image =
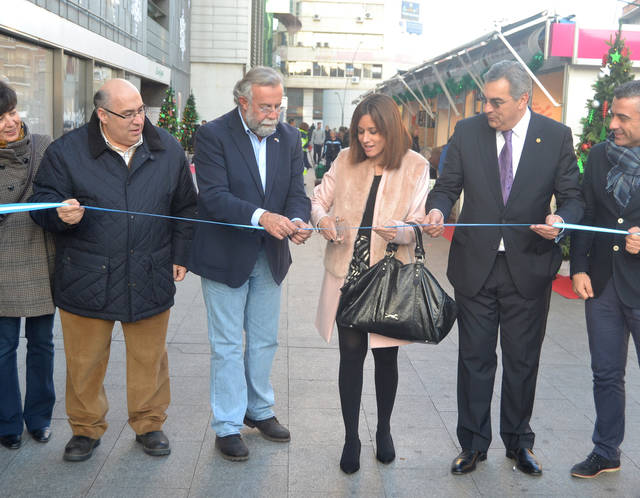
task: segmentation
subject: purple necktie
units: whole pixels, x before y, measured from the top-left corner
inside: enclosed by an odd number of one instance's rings
[[[512,136],[512,130],[502,131],[505,143],[498,157],[502,195],[504,204],[506,205],[512,187],[513,181],[512,156],[512,144],[511,140]]]

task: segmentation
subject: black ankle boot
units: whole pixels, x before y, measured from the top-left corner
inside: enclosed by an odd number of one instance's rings
[[[340,462],[340,469],[347,474],[351,474],[357,472],[360,467],[359,458],[360,460],[361,444],[359,438],[346,438]]]
[[[395,458],[395,451],[392,437],[391,436],[390,431],[384,432],[376,431],[376,459],[385,464],[391,463]]]

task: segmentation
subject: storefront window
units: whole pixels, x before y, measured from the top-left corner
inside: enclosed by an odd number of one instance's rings
[[[31,132],[52,135],[53,115],[52,106],[53,98],[52,94],[53,84],[53,59],[51,51],[33,44],[4,35],[0,33],[0,78],[16,91],[18,99],[18,110],[23,120],[27,123]]]
[[[65,66],[63,106],[64,112],[63,133],[82,126],[87,121],[88,117],[86,98],[86,61],[64,53],[64,68]]]
[[[109,67],[96,64],[94,65],[93,90],[95,94],[98,90],[106,81],[115,77],[115,73],[113,69]]]

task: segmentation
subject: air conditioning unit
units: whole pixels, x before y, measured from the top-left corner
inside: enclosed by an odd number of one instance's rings
[[[316,47],[320,47],[322,46],[322,42],[316,42]]]
[[[329,47],[329,43],[328,42],[324,42],[324,47],[328,48]]]
[[[358,15],[355,19],[355,22],[358,23],[363,23],[363,18],[359,16]]]
[[[366,12],[364,16],[365,18],[365,19],[369,20],[372,19],[372,14],[370,12]]]
[[[313,21],[320,21],[320,16],[318,14],[314,14],[313,17]]]
[[[358,76],[352,76],[351,78],[351,82],[352,84],[356,84],[359,83],[360,79],[360,77]]]

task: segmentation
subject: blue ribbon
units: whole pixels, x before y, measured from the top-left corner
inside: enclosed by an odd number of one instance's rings
[[[103,208],[92,206],[81,206],[86,209],[125,214],[148,216],[181,221],[204,223],[251,229],[264,230],[264,227],[249,225],[237,224],[207,220],[179,217],[142,212]],[[19,203],[15,204],[0,204],[0,214],[7,214],[12,213],[56,208],[69,205],[64,203]],[[559,223],[554,223],[552,226],[556,228],[626,235],[631,234],[624,230],[575,224]],[[461,227],[528,227],[535,224],[506,224],[484,223],[446,223],[440,226]],[[412,225],[402,224],[400,225],[384,226],[380,228],[402,228],[409,227]],[[379,227],[347,227],[344,229],[371,229]],[[302,230],[324,230],[321,228],[299,228]],[[421,224],[417,226],[431,226],[434,224]],[[633,233],[640,236],[640,233]]]

